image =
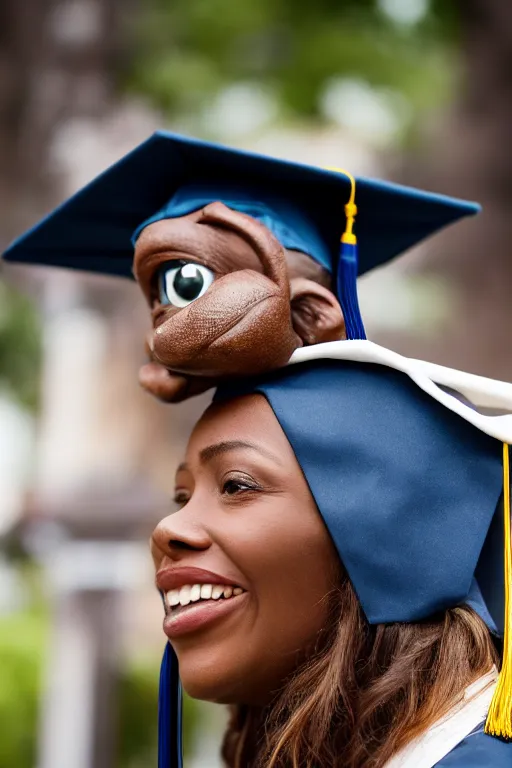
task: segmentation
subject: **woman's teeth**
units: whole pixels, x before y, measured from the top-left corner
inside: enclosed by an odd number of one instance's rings
[[[245,591],[240,587],[235,587],[227,585],[197,584],[192,585],[185,585],[178,589],[167,592],[166,596],[167,602],[171,609],[180,606],[184,606],[202,600],[217,600],[221,598],[229,598],[240,595]]]

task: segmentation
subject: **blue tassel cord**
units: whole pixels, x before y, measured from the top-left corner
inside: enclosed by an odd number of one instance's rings
[[[347,340],[366,340],[366,335],[360,311],[357,290],[358,264],[358,253],[357,238],[353,231],[358,210],[355,202],[356,190],[356,182],[354,176],[346,170],[339,168],[328,168],[345,176],[350,181],[350,196],[345,208],[345,215],[346,219],[345,230],[341,238],[341,245],[337,276],[337,291],[344,317]]]
[[[177,658],[169,642],[165,650],[161,666],[159,690],[158,725],[158,768],[182,768],[183,764],[182,749],[182,693],[180,684]]]
[[[347,339],[367,339],[360,311],[357,290],[358,262],[358,248],[357,243],[348,243],[342,241],[338,266],[337,285],[338,296],[344,316]]]

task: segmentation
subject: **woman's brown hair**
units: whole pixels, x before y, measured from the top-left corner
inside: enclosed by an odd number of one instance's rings
[[[270,705],[260,713],[243,706],[234,707],[223,745],[223,758],[230,768],[382,768],[387,760],[410,741],[427,729],[461,699],[465,688],[478,677],[499,664],[499,656],[487,627],[469,606],[456,607],[427,621],[409,624],[368,625],[349,579],[343,575],[340,584],[329,596],[329,621],[311,658],[289,679]]]

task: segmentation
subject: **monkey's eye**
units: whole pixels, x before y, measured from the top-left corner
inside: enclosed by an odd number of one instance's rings
[[[202,265],[191,262],[177,261],[171,265],[167,264],[161,267],[158,273],[158,295],[161,305],[171,305],[181,308],[186,306],[201,297],[212,284],[215,276],[211,270]]]

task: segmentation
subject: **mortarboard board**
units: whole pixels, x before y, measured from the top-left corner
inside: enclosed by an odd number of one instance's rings
[[[127,277],[132,275],[132,237],[145,225],[161,218],[182,215],[217,199],[259,218],[273,231],[285,247],[303,250],[338,277],[338,289],[350,336],[364,333],[360,319],[355,288],[356,277],[387,262],[441,228],[479,210],[476,204],[381,181],[353,177],[344,171],[323,169],[242,151],[162,131],[158,131],[94,180],[12,244],[3,255],[6,260],[71,268]],[[358,253],[353,227],[357,211]],[[340,262],[340,240],[345,230],[343,245]]]
[[[226,400],[246,394],[259,393],[266,397],[297,458],[318,508],[370,623],[415,622],[461,604],[470,604],[495,633],[504,635],[503,665],[485,728],[489,734],[512,738],[512,646],[510,600],[512,585],[508,446],[512,441],[512,385],[404,357],[368,341],[342,341],[303,348],[295,352],[288,366],[263,377],[226,382],[216,393],[216,400]],[[163,738],[165,759],[160,768],[180,765],[172,740]],[[165,656],[174,655],[170,645]]]

